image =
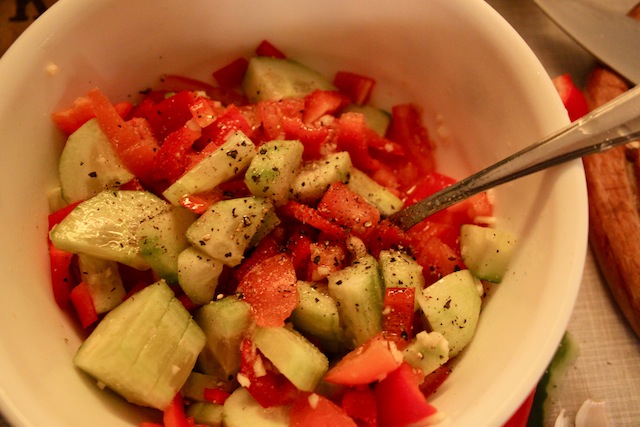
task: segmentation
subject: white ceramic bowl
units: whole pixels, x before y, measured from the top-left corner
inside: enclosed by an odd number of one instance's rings
[[[80,340],[72,321],[58,310],[50,292],[46,239],[47,191],[56,181],[56,160],[63,142],[48,117],[52,111],[67,105],[96,85],[114,100],[124,99],[153,83],[159,74],[169,72],[202,77],[241,54],[249,55],[260,40],[267,39],[284,50],[288,55],[328,73],[343,69],[370,75],[377,79],[376,102],[382,106],[409,101],[423,106],[433,135],[440,141],[440,169],[459,178],[566,124],[568,120],[549,78],[529,48],[498,14],[481,0],[443,0],[390,2],[386,0],[259,1],[245,0],[61,0],[31,26],[0,61],[0,195],[1,258],[0,317],[0,408],[13,425],[37,427],[133,426],[149,415],[100,390],[72,367],[72,358]],[[504,186],[495,191],[499,224],[519,235],[519,248],[509,275],[485,306],[477,334],[433,402],[454,426],[499,426],[517,409],[541,376],[563,334],[577,294],[586,250],[587,222],[586,194],[581,163],[575,162]]]

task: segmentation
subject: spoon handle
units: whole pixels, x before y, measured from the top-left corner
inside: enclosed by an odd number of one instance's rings
[[[605,151],[611,148],[640,138],[640,86],[637,86],[564,128],[476,173],[392,215],[389,219],[403,229],[407,229],[433,214],[482,191],[550,167],[591,154]]]

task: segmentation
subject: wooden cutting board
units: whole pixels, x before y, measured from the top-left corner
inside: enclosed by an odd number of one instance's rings
[[[608,151],[604,153],[588,156],[583,159],[589,198],[589,210],[590,244],[596,260],[615,300],[634,331],[640,338],[640,142],[634,142]],[[584,91],[590,109],[594,109],[624,92],[630,88],[630,84],[613,71],[604,66],[596,66],[588,77]],[[640,20],[640,2],[628,14],[634,18]]]

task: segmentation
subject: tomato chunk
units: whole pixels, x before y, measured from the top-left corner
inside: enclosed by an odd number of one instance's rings
[[[74,307],[83,328],[87,328],[88,327],[98,320],[98,317],[92,297],[89,291],[88,285],[84,282],[81,282],[71,290],[69,297]]]
[[[394,343],[385,339],[379,334],[358,347],[346,355],[332,368],[326,374],[324,380],[331,383],[351,386],[364,385],[383,379],[391,372],[397,369],[402,360],[402,356],[397,350]]]
[[[304,393],[294,403],[291,409],[290,416],[290,427],[324,427],[328,426],[335,427],[357,427],[356,421],[349,417],[343,409],[325,397],[314,393],[310,394]]]
[[[239,86],[241,83],[248,66],[248,60],[242,56],[213,72],[212,75],[221,87],[231,88]]]
[[[49,246],[50,267],[52,288],[54,299],[59,308],[66,309],[69,301],[69,295],[74,286],[73,279],[70,271],[70,267],[73,256],[72,253],[57,249],[50,241]]]
[[[95,117],[95,113],[88,97],[83,96],[76,99],[73,106],[62,110],[57,111],[52,114],[52,119],[58,128],[63,131],[67,136],[74,132],[89,120]],[[130,102],[119,102],[114,105],[114,107],[122,119],[129,113],[133,106]]]
[[[237,291],[243,295],[244,301],[250,304],[252,313],[257,325],[268,327],[284,326],[284,322],[291,314],[297,305],[299,300],[297,289],[297,280],[294,266],[287,254],[278,254],[262,261],[257,264],[246,273],[238,285]]]
[[[566,73],[551,79],[567,111],[571,121],[575,121],[588,113],[589,109],[584,94],[577,88],[569,74]]]
[[[414,311],[415,301],[415,288],[387,288],[385,291],[383,317],[383,333],[386,338],[394,341],[399,349],[403,349],[413,336]]]
[[[361,197],[351,190],[348,186],[341,182],[335,182],[329,186],[318,205],[318,212],[326,219],[334,222],[345,230],[352,233],[356,236],[366,238],[372,234],[380,221],[380,213],[377,208],[370,204]]]
[[[257,47],[255,51],[257,56],[266,56],[284,59],[287,57],[281,50],[276,47],[270,42],[264,39]]]
[[[368,102],[373,89],[375,85],[375,79],[351,72],[340,71],[336,73],[333,83],[336,87],[350,98],[354,104],[361,106]]]
[[[372,388],[368,387],[364,388],[350,388],[346,390],[341,399],[341,406],[347,414],[358,423],[358,425],[365,427],[377,427],[377,403]]]

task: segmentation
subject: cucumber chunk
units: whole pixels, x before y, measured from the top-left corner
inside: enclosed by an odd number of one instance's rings
[[[200,401],[188,405],[186,409],[186,415],[189,417],[193,417],[196,424],[205,425],[211,427],[221,427],[222,425],[223,405]]]
[[[349,177],[349,173],[352,168],[352,164],[350,156],[348,152],[338,152],[323,159],[312,161],[305,163],[294,179],[292,185],[292,194],[294,198],[303,202],[310,202],[320,200],[323,195],[331,184],[335,182],[346,182]]]
[[[418,264],[416,260],[406,253],[393,249],[381,251],[378,259],[385,287],[386,288],[408,288],[410,287],[415,289],[415,309],[419,309],[418,300],[418,296],[424,288],[425,280],[422,272],[423,268]]]
[[[226,142],[215,151],[204,158],[163,192],[163,196],[170,202],[176,206],[180,205],[180,200],[187,195],[200,193],[211,189],[243,172],[249,165],[256,152],[255,145],[243,132],[239,131],[229,137]]]
[[[179,255],[177,260],[178,270],[178,281],[182,289],[192,302],[199,304],[205,304],[209,302],[213,299],[218,283],[219,277],[223,270],[224,263],[205,254],[194,247],[190,246],[182,251]]]
[[[418,300],[426,320],[431,329],[442,334],[449,344],[449,357],[454,357],[470,342],[475,332],[479,317],[482,303],[482,284],[479,279],[472,275],[469,270],[461,270],[445,276],[441,279],[423,290]]]
[[[207,401],[204,397],[205,389],[214,389],[218,388],[225,391],[230,392],[238,386],[238,384],[235,380],[222,379],[214,375],[204,374],[194,371],[192,371],[180,391],[182,396],[195,401]]]
[[[98,314],[102,314],[111,310],[121,303],[125,297],[126,293],[119,271],[118,266],[116,262],[95,257],[85,254],[78,254],[78,263],[81,277],[81,281],[87,284],[95,309]]]
[[[403,353],[405,361],[410,364],[413,368],[422,370],[423,374],[428,374],[432,372],[440,366],[449,360],[449,344],[442,334],[434,331],[429,333],[425,331],[420,331],[404,350]]]
[[[172,283],[178,283],[178,256],[185,249],[190,246],[185,234],[189,226],[196,220],[197,216],[190,211],[181,207],[172,206],[169,210],[148,220],[142,224],[138,233],[140,240],[140,253],[158,276]]]
[[[338,308],[340,319],[345,330],[346,338],[351,348],[355,348],[367,341],[382,330],[382,313],[384,294],[384,286],[377,261],[369,254],[353,262],[350,266],[330,274],[328,278],[328,292],[338,303]]]
[[[262,427],[289,427],[290,423],[290,406],[275,406],[267,408],[262,407],[250,394],[245,388],[239,387],[224,401],[222,418],[224,427],[245,427],[249,426]]]
[[[96,257],[119,262],[140,270],[149,269],[149,264],[141,254],[139,242],[139,231],[144,223],[161,214],[171,209],[171,205],[151,193],[142,191],[105,191],[79,204],[57,225],[50,232],[51,241],[59,249],[74,253],[85,253]]]
[[[74,360],[76,366],[93,377],[101,384],[113,390],[130,402],[163,410],[167,408],[188,377],[205,342],[205,337],[202,331],[191,318],[191,316],[164,281],[160,281],[133,295],[107,314],[77,351]]]
[[[251,58],[242,84],[242,90],[252,104],[262,101],[277,101],[287,98],[301,98],[317,89],[326,90],[336,90],[335,86],[320,73],[292,60],[260,56]]]
[[[93,118],[88,121],[68,137],[59,160],[58,169],[62,195],[67,202],[71,203],[91,198],[103,190],[114,189],[134,178],[133,174],[128,171],[117,155],[111,143],[98,124],[97,119]]]
[[[303,281],[298,281],[297,283],[299,298],[299,303],[291,314],[291,319],[296,329],[300,331],[304,334],[312,336],[319,341],[324,350],[330,352],[336,352],[342,349],[344,336],[340,321],[337,302],[328,294],[327,286],[323,284]]]
[[[372,179],[365,173],[353,167],[350,172],[350,176],[347,182],[347,186],[353,191],[361,196],[368,202],[376,207],[383,216],[388,216],[397,212],[402,208],[403,204],[402,200],[389,190]]]
[[[228,378],[236,374],[240,368],[241,358],[240,349],[242,340],[251,321],[250,307],[248,303],[239,300],[234,296],[230,296],[210,303],[198,309],[195,315],[195,319],[206,335],[206,345],[199,358],[198,365],[203,372],[223,378]]]
[[[470,224],[463,224],[461,227],[460,246],[462,260],[469,270],[479,279],[497,283],[501,282],[508,268],[511,257],[515,248],[516,240],[514,236],[503,230],[486,227]]]
[[[328,369],[328,359],[322,352],[309,341],[293,329],[289,329],[285,327],[256,327],[252,334],[252,341],[264,356],[290,381],[299,389],[305,391],[313,391],[316,387]]]
[[[375,131],[379,136],[385,136],[391,120],[391,115],[389,112],[368,104],[360,106],[354,104],[350,104],[345,108],[344,112],[355,112],[363,114],[365,119],[365,123],[367,127]]]
[[[296,140],[273,140],[260,146],[257,153],[248,167],[244,180],[248,188],[253,195],[272,199],[276,205],[283,205],[288,200],[292,182],[302,159],[303,147],[302,143]]]
[[[251,244],[254,236],[262,226],[269,214],[274,208],[270,200],[258,197],[248,197],[220,201],[214,204],[187,229],[186,235],[188,240],[201,251],[231,267],[239,265],[244,257],[244,252]]]

